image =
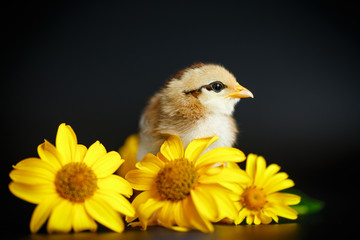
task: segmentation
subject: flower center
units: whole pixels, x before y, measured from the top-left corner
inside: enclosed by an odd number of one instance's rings
[[[167,200],[176,201],[185,199],[190,193],[190,190],[194,188],[197,184],[198,176],[193,163],[188,161],[187,159],[180,159],[168,162],[165,167],[161,170],[159,172],[156,179],[156,183],[157,189],[162,199]]]
[[[266,196],[262,189],[256,188],[255,186],[251,186],[251,187],[246,188],[242,194],[241,197],[240,201],[244,207],[248,208],[248,209],[257,211],[263,208],[267,201],[266,200]]]
[[[93,194],[97,188],[97,179],[95,173],[85,163],[79,162],[72,162],[67,164],[61,169],[57,172],[55,179],[55,183],[56,189],[60,196],[73,202],[84,202],[85,199],[93,195]]]

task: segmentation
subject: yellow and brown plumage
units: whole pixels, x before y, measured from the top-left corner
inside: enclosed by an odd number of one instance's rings
[[[222,66],[215,64],[210,64],[198,63],[182,70],[177,73],[167,81],[160,91],[156,93],[151,98],[142,115],[139,124],[140,129],[139,138],[140,136],[137,158],[139,162],[147,153],[157,154],[161,145],[170,135],[178,135],[181,139],[185,148],[193,139],[215,136],[219,136],[219,140],[210,147],[213,148],[225,146],[230,147],[235,143],[237,131],[236,122],[232,116],[236,103],[242,98],[253,97],[253,94],[248,90],[240,85],[232,74]]]

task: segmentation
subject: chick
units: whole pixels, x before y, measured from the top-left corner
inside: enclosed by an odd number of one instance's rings
[[[226,146],[231,147],[235,142],[238,131],[235,120],[232,116],[235,106],[240,100],[240,98],[253,98],[253,94],[247,89],[240,85],[232,74],[222,66],[215,64],[198,63],[193,65],[178,72],[165,83],[161,90],[156,93],[151,98],[141,117],[139,125],[140,130],[139,135],[139,143],[137,155],[138,162],[148,153],[157,154],[161,145],[170,135],[178,135],[181,139],[185,148],[193,139],[215,136],[219,137],[218,141],[212,144],[208,150],[218,147]]]

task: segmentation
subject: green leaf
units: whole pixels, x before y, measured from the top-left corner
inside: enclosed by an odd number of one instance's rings
[[[324,202],[320,200],[313,198],[307,195],[303,192],[297,189],[288,189],[281,192],[284,192],[299,195],[301,198],[301,200],[299,204],[291,206],[293,209],[297,211],[299,215],[305,215],[312,214],[318,212],[323,209],[324,205]]]

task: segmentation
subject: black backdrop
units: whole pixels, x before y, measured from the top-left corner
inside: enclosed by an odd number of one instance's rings
[[[263,155],[269,163],[279,163],[295,182],[298,188],[327,203],[325,210],[335,223],[343,221],[337,214],[342,213],[346,197],[354,193],[357,151],[360,146],[358,136],[360,132],[359,93],[359,40],[358,9],[351,3],[328,1],[181,1],[177,2],[137,1],[73,1],[21,2],[8,3],[2,7],[3,70],[1,102],[2,118],[2,190],[7,199],[7,208],[12,210],[1,228],[12,229],[19,226],[19,231],[27,232],[33,206],[12,196],[7,189],[11,165],[27,157],[37,156],[36,147],[46,139],[54,143],[57,128],[60,123],[65,122],[73,127],[78,137],[79,142],[88,146],[97,140],[101,141],[108,150],[117,150],[129,134],[137,132],[138,118],[149,97],[158,90],[170,75],[186,66],[199,61],[220,63],[234,73],[240,83],[250,89],[255,95],[255,99],[244,99],[237,105],[235,116],[241,130],[237,146],[246,153],[254,152]]]

